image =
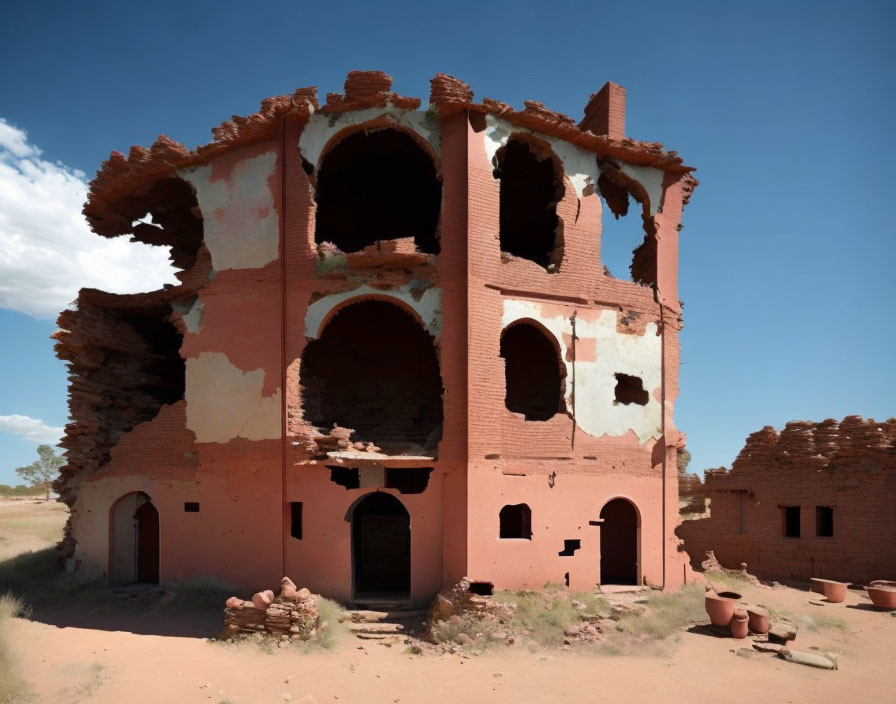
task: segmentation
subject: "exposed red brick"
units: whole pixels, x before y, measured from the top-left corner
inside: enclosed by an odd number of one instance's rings
[[[723,566],[734,568],[746,561],[751,572],[764,577],[808,579],[813,576],[860,583],[888,577],[893,566],[892,553],[896,540],[896,424],[893,418],[883,423],[851,415],[839,422],[829,419],[820,422],[790,421],[779,434],[769,425],[750,435],[730,470],[721,468],[706,471],[703,484],[693,476],[680,484],[681,499],[690,511],[702,511],[703,499],[710,499],[710,516],[683,522],[677,531],[695,565],[704,558],[707,550],[712,550]],[[782,511],[785,506],[800,506],[800,538],[784,536]],[[816,507],[834,507],[834,536],[816,536]]]

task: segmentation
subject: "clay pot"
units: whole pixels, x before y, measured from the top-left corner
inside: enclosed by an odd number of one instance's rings
[[[892,610],[896,609],[896,582],[884,580],[875,580],[865,587],[866,590],[874,606],[880,609]]]
[[[746,608],[748,615],[748,622],[749,630],[758,634],[764,634],[768,632],[770,625],[770,619],[768,610],[760,606],[751,606]]]
[[[737,639],[742,639],[747,637],[748,633],[748,623],[749,617],[747,612],[742,610],[735,610],[730,625],[732,636]]]
[[[727,591],[718,593],[712,591],[708,591],[705,596],[705,608],[713,625],[727,627],[730,623],[734,613],[735,602],[741,599],[741,594]]]
[[[840,582],[832,580],[817,578],[811,578],[812,591],[823,594],[830,603],[840,603],[845,600],[849,583]]]

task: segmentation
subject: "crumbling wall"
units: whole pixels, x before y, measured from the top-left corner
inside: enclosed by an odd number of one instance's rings
[[[818,577],[862,583],[874,579],[889,579],[894,565],[892,557],[896,535],[896,418],[882,423],[850,415],[839,422],[830,418],[822,422],[792,421],[780,433],[768,426],[750,435],[732,467],[707,470],[703,484],[695,482],[682,486],[682,500],[692,505],[707,499],[709,516],[683,521],[677,532],[696,567],[711,549],[724,567],[734,568],[746,561],[751,572],[763,577],[807,579]],[[785,513],[787,507],[799,507],[799,537],[787,535]],[[833,536],[824,535],[820,520],[819,508],[833,509]]]
[[[696,182],[675,152],[624,137],[616,91],[606,94],[613,120],[604,120],[593,97],[582,124],[530,100],[521,111],[489,98],[476,103],[468,86],[450,76],[435,76],[427,110],[419,111],[421,100],[392,93],[391,78],[380,72],[351,72],[342,94],[330,94],[321,106],[312,87],[264,101],[257,115],[234,118],[213,130],[215,141],[192,152],[164,137],[149,148],[113,155],[93,181],[85,213],[96,232],[169,246],[183,285],[144,296],[156,315],[162,308],[182,337],[177,360],[185,374],[179,398],[148,393],[156,407],[141,402],[142,387],[132,377],[149,351],[134,343],[133,368],[96,377],[111,328],[89,328],[90,304],[67,320],[59,343],[72,360],[74,408],[66,499],[84,501],[74,525],[92,558],[102,561],[108,506],[128,491],[150,495],[161,521],[162,580],[209,573],[251,589],[289,571],[318,590],[347,599],[352,595],[350,509],[367,491],[396,491],[412,518],[412,599],[421,600],[473,570],[493,572],[506,587],[562,579],[586,587],[598,580],[601,506],[625,496],[641,514],[638,578],[670,587],[681,580],[675,556],[676,449],[684,443],[673,422],[678,360],[677,237],[682,210]],[[313,374],[314,350],[350,311],[375,302],[412,321],[435,359],[435,391],[423,404],[391,383],[388,404],[408,416],[389,431],[407,441],[390,446],[356,442],[350,427],[326,428],[339,414],[323,412],[343,367],[350,385],[371,398],[342,400],[351,424],[377,412],[375,389],[338,349],[317,355],[326,374]],[[374,134],[373,142],[410,146],[429,182],[425,227],[372,213],[379,225],[358,237],[356,222],[325,220],[327,168],[352,166],[347,154]],[[554,236],[534,257],[501,250],[501,173],[510,144],[522,144],[545,176],[538,196],[547,205]],[[557,413],[542,421],[506,407],[501,331],[530,320],[550,335],[551,388],[558,386]],[[600,272],[601,178],[640,203],[649,245],[640,258],[651,271],[634,282],[619,281]],[[530,505],[532,540],[499,542],[499,511],[506,503]],[[135,397],[143,412],[106,418],[91,393]],[[396,341],[373,320],[354,321],[359,343],[386,349]],[[373,168],[351,173],[349,192],[363,198],[367,181],[393,172]],[[401,468],[427,473],[412,491],[394,477]],[[334,482],[330,467],[357,473],[357,482]],[[77,390],[82,369],[98,386]],[[417,192],[403,186],[397,202]],[[290,532],[293,518],[308,525]]]

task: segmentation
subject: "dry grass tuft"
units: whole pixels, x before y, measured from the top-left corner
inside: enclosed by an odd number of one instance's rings
[[[1,594],[0,599],[0,704],[22,704],[33,699],[29,686],[16,671],[17,663],[12,650],[8,635],[8,622],[17,616],[26,615],[27,610],[20,599],[8,594]]]

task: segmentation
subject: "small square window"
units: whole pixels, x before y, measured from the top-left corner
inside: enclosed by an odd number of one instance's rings
[[[834,507],[816,506],[816,537],[834,537]]]
[[[200,505],[199,502],[184,502],[184,511],[192,513],[198,513],[200,509]]]
[[[302,518],[303,506],[302,502],[291,502],[291,510],[290,533],[291,537],[301,540],[303,536],[302,527]]]
[[[800,537],[800,506],[786,506],[782,507],[783,519],[783,532],[785,537],[796,538]]]

